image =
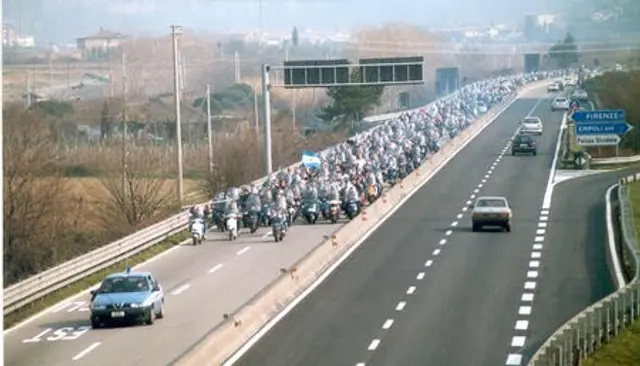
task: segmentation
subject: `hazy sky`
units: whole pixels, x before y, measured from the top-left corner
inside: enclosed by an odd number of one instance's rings
[[[551,12],[559,9],[563,1],[553,0],[301,0],[295,1],[281,0],[70,0],[3,0],[3,20],[18,24],[21,18],[25,32],[35,34],[42,41],[45,36],[55,42],[71,41],[76,37],[95,32],[100,26],[129,33],[167,33],[169,24],[174,23],[195,29],[218,31],[230,31],[256,28],[260,25],[259,6],[261,1],[263,10],[263,23],[265,28],[287,30],[294,26],[326,30],[348,30],[365,25],[377,25],[390,22],[402,22],[434,28],[497,23],[520,23],[525,13]]]

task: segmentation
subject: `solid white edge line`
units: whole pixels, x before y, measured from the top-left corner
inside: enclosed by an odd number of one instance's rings
[[[615,236],[614,232],[612,216],[612,209],[611,198],[613,190],[618,186],[618,184],[614,184],[607,189],[605,194],[606,210],[606,220],[607,236],[608,248],[610,253],[614,271],[616,281],[618,290],[625,286],[625,282],[624,277],[622,271],[620,262],[616,248]]]
[[[100,284],[100,281],[88,288],[66,298],[39,312],[8,329],[3,331],[3,337],[15,330],[23,327],[49,313],[54,308],[59,306],[64,303],[74,300],[82,296],[87,294],[91,291],[97,289]],[[132,270],[134,270],[145,266],[157,260],[182,247],[191,241],[191,239],[187,239],[171,248],[133,267]]]
[[[417,185],[396,205],[389,210],[379,221],[348,249],[324,272],[308,287],[304,290],[275,316],[262,327],[246,342],[223,363],[222,366],[231,366],[241,358],[252,347],[262,338],[280,321],[322,283],[354,252],[387,220],[398,210],[416,193],[425,185],[468,145],[489,126],[494,122],[510,107],[520,98],[519,93],[515,98],[508,103],[486,123],[471,135],[470,138],[459,146],[432,171],[424,181]]]
[[[101,345],[101,342],[95,342],[77,354],[71,359],[74,361],[75,361],[79,360],[85,356],[96,348]]]
[[[562,141],[561,136],[562,136],[562,132],[565,128],[567,121],[567,115],[566,111],[563,115],[559,132],[557,136],[556,148],[555,150],[550,172],[547,183],[547,187],[545,191],[543,200],[542,209],[544,211],[550,210],[552,197],[553,193],[554,185],[555,174],[561,146]]]

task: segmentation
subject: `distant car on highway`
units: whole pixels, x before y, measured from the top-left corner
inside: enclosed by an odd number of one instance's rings
[[[131,272],[128,268],[125,272],[112,274],[105,278],[98,289],[91,292],[90,318],[91,326],[95,329],[110,324],[130,322],[143,322],[148,325],[152,325],[155,319],[164,318],[164,293],[162,288],[155,277],[150,272]]]
[[[588,98],[588,94],[586,91],[581,89],[576,89],[572,94],[572,98],[575,99],[586,99]]]
[[[515,136],[513,140],[512,139],[511,151],[514,156],[520,153],[523,153],[537,155],[537,143],[535,139],[532,135],[526,133],[522,133]]]
[[[521,121],[520,132],[523,133],[538,135],[543,135],[543,127],[542,120],[538,117],[526,117]]]
[[[476,232],[481,230],[485,227],[490,226],[499,227],[508,232],[511,232],[511,223],[512,213],[507,200],[505,197],[479,197],[474,204],[472,214],[472,231]]]
[[[559,110],[564,111],[568,111],[570,108],[570,102],[568,98],[564,97],[557,97],[552,101],[551,106],[551,110],[553,111],[557,111]]]
[[[547,89],[548,92],[558,92],[560,91],[560,87],[559,83],[555,82],[551,82],[553,83],[548,84]]]

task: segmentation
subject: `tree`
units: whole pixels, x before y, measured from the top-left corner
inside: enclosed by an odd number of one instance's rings
[[[319,117],[326,122],[329,122],[339,129],[345,127],[345,125],[359,121],[375,106],[380,104],[380,99],[384,90],[384,86],[339,86],[337,87],[329,87],[326,92],[328,97],[332,98],[332,103],[321,110]],[[362,79],[359,70],[355,69],[351,74],[350,77],[353,82],[358,82]]]
[[[578,49],[571,34],[568,32],[564,40],[552,46],[549,50],[549,60],[554,63],[557,67],[562,68],[566,68],[579,61],[579,56]]]
[[[293,47],[297,47],[299,43],[299,36],[298,32],[297,27],[294,26],[291,37]]]

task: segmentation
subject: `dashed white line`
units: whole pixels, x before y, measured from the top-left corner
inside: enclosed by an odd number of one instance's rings
[[[535,261],[530,261],[529,263],[529,267],[532,268],[539,268],[540,264],[540,261],[534,260]]]
[[[390,329],[394,322],[394,320],[392,319],[387,319],[384,323],[382,327],[382,329],[386,330]]]
[[[420,274],[419,272],[416,278],[417,280],[421,280],[424,279],[425,275],[425,273],[424,272],[420,272]]]
[[[539,222],[538,225],[539,228],[545,228],[547,227],[547,223],[545,222]]]
[[[213,273],[217,271],[223,267],[225,265],[222,263],[220,263],[216,265],[210,269],[209,270],[208,272],[211,273]]]
[[[479,183],[477,186],[477,188],[482,188],[484,183],[483,181],[483,183]]]
[[[79,360],[95,349],[102,344],[100,343],[102,342],[95,342],[73,357],[72,360],[75,361]]]
[[[529,325],[529,321],[525,320],[520,320],[516,321],[515,329],[518,330],[527,330]]]
[[[506,365],[511,366],[518,366],[521,364],[523,356],[519,354],[509,354],[507,358]],[[366,366],[363,364],[360,365],[360,364],[356,366]]]
[[[531,306],[520,306],[518,312],[519,315],[530,315],[532,311],[532,310]]]
[[[368,347],[369,352],[370,351],[374,351],[378,346],[380,344],[380,340],[378,339],[373,339]]]
[[[527,271],[527,278],[537,278],[539,274],[538,271]]]
[[[461,213],[457,215],[456,218],[458,219],[462,219],[463,218],[463,214]]]
[[[425,263],[425,267],[429,267],[432,266],[433,262],[433,260],[427,260]]]
[[[528,281],[526,282],[525,283],[524,288],[528,290],[534,290],[536,287],[536,282]]]
[[[453,227],[456,227],[458,225],[458,221],[455,221],[451,223],[452,228]]]
[[[531,258],[533,259],[537,259],[541,257],[541,252],[535,251],[531,253]]]
[[[522,347],[524,346],[526,341],[526,337],[524,336],[514,336],[512,339],[511,346],[514,347]]]
[[[487,179],[483,178],[481,181],[483,184],[487,182]]]
[[[533,245],[533,250],[542,250],[543,246],[543,244],[538,243]]]
[[[548,220],[548,216],[542,215],[544,216],[540,216],[539,219],[539,221],[544,222],[546,222]]]
[[[397,311],[401,311],[405,308],[406,304],[406,302],[402,301],[400,301],[397,305],[395,309]]]
[[[171,295],[178,295],[186,290],[192,286],[189,284],[185,284],[176,289],[172,292],[171,291]]]
[[[465,205],[466,204],[468,206],[472,204],[472,202],[473,201],[470,200],[466,201]]]
[[[416,289],[416,287],[415,286],[411,286],[407,289],[406,293],[407,295],[411,295],[411,294],[415,293]]]
[[[543,242],[544,240],[544,236],[536,236],[534,239],[535,242]]]
[[[251,247],[249,246],[247,246],[237,252],[236,254],[239,256],[245,253],[251,249]]]
[[[452,234],[452,230],[447,230],[445,233],[446,236],[448,236]]]
[[[521,301],[526,302],[532,302],[534,298],[534,294],[532,293],[523,293],[521,299]]]
[[[435,249],[432,254],[435,256],[439,255],[441,251],[440,249]]]
[[[447,240],[445,239],[441,239],[439,243],[439,245],[445,245],[447,242]]]
[[[476,196],[477,195],[474,194],[470,195],[470,199],[472,199],[472,200],[476,198]]]
[[[548,217],[549,213],[549,210],[541,210],[541,215],[547,215]]]
[[[356,366],[366,366],[365,363],[357,363]]]
[[[468,210],[468,206],[467,208],[466,206],[462,208],[462,211],[465,212]],[[470,202],[469,205],[471,204]]]
[[[479,193],[479,189],[475,188],[477,189],[473,189],[475,190],[473,191],[475,194]]]
[[[537,229],[536,232],[537,235],[544,235],[546,232],[546,230],[544,229]]]

